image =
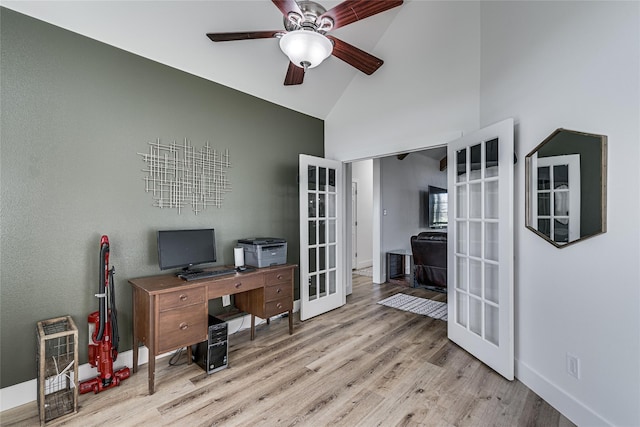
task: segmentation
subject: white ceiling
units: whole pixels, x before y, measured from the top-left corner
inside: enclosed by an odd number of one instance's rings
[[[285,87],[283,83],[289,60],[280,50],[277,39],[249,40],[213,43],[205,35],[209,32],[272,30],[283,30],[283,16],[270,0],[195,1],[1,1],[1,5],[30,16],[172,67],[318,118],[325,119],[344,91],[353,79],[364,79],[372,88],[376,87],[377,74],[368,76],[334,57],[330,57],[318,67],[308,71],[302,85]],[[376,51],[376,45],[397,14],[401,6],[330,32],[335,36],[384,60],[386,52]],[[321,4],[329,10],[341,1],[320,0]]]

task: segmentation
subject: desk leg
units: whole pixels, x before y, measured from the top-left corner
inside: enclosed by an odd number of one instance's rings
[[[138,366],[139,348],[134,334],[134,339],[133,358],[133,366],[132,368],[134,374],[138,371]]]
[[[136,301],[136,291],[134,287],[133,292],[133,304],[132,313],[133,335],[133,365],[132,370],[135,374],[138,370],[139,345],[138,337],[137,324]]]
[[[155,390],[154,386],[155,376],[155,358],[154,354],[150,351],[149,357],[148,368],[148,373],[149,379],[148,377],[149,385],[149,395],[150,395],[154,394]]]
[[[292,335],[293,333],[293,311],[291,310],[288,311],[289,323],[289,334]]]
[[[250,339],[253,340],[254,340],[255,334],[255,317],[252,313],[251,315],[251,326]]]
[[[151,296],[149,300],[149,309],[148,330],[147,346],[149,351],[148,370],[149,394],[150,395],[154,394],[155,390],[155,368],[156,344],[154,339],[155,335],[155,328],[158,326],[154,323],[156,302],[156,296]]]
[[[187,351],[188,365],[191,365],[192,363],[192,347],[191,345],[187,345]]]

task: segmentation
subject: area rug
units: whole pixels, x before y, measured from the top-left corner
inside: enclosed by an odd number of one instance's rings
[[[378,302],[378,304],[417,314],[425,315],[431,317],[442,320],[447,321],[447,304],[440,302],[400,293],[394,295]]]

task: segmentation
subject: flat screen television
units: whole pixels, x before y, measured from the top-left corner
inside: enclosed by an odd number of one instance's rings
[[[165,270],[175,268],[182,268],[184,272],[193,272],[198,270],[191,267],[201,264],[216,262],[216,254],[215,229],[209,229],[171,230],[159,230],[157,233],[158,263],[161,270]]]
[[[446,189],[433,186],[428,186],[428,228],[446,228],[448,224],[448,194]]]

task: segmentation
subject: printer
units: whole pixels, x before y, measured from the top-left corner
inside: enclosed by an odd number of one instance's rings
[[[287,256],[287,244],[285,239],[269,237],[257,237],[253,238],[238,239],[238,246],[243,248],[244,252],[245,264],[249,266],[261,268],[276,265],[281,265],[286,264]]]

